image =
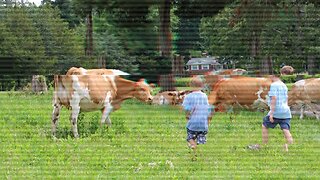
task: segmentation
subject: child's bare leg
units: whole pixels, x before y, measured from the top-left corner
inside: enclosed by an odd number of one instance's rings
[[[188,142],[188,146],[193,149],[195,150],[197,145],[196,141],[194,139],[190,139]]]
[[[268,128],[266,128],[263,124],[262,126],[262,140],[263,144],[267,144],[268,142]]]
[[[289,130],[288,129],[284,129],[282,130],[284,134],[284,136],[287,142],[284,144],[284,149],[287,153],[288,151],[288,145],[293,143],[293,139],[291,134]]]
[[[188,142],[188,146],[192,149],[193,153],[193,155],[192,160],[196,160],[196,150],[197,144],[195,140],[194,139],[190,139]]]

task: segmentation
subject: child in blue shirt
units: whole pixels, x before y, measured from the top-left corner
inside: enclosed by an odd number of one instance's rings
[[[272,83],[269,92],[269,100],[268,104],[270,108],[270,110],[267,115],[267,116],[263,118],[262,129],[262,139],[264,144],[267,144],[268,140],[268,128],[273,128],[277,126],[277,124],[279,124],[283,132],[285,138],[287,142],[284,145],[284,150],[288,152],[288,144],[289,144],[293,143],[293,139],[291,134],[290,131],[290,122],[291,118],[292,118],[290,109],[288,105],[288,90],[286,85],[280,80],[279,75],[274,75],[271,77]]]
[[[212,106],[208,102],[208,98],[206,94],[201,91],[204,85],[202,81],[199,77],[196,76],[191,79],[190,85],[193,89],[193,92],[186,95],[182,104],[184,110],[186,111],[187,123],[186,127],[187,131],[187,139],[188,145],[193,151],[195,156],[197,144],[206,144],[206,135],[208,131],[208,127],[212,118],[213,112]]]

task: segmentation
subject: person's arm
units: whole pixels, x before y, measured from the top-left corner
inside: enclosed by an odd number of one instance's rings
[[[212,107],[211,105],[209,110],[210,112],[208,118],[208,124],[209,126],[212,120],[212,118],[214,114],[214,107],[212,104]]]
[[[275,96],[271,96],[270,106],[270,110],[269,117],[271,123],[275,122],[274,121],[273,116],[275,109],[277,97]]]
[[[270,87],[270,90],[268,94],[270,98],[270,103],[269,107],[270,105],[269,118],[271,123],[275,122],[274,121],[273,117],[275,109],[277,98],[277,94],[276,92],[278,91],[278,87],[277,84],[273,83],[272,83]]]
[[[191,113],[191,104],[190,100],[188,96],[187,95],[184,99],[183,103],[182,104],[183,109],[185,112],[186,120],[188,121],[190,117]]]

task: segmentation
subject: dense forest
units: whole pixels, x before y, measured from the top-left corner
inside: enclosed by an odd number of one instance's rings
[[[266,74],[278,69],[283,65],[292,65],[298,73],[306,73],[313,74],[318,73],[320,64],[320,17],[319,2],[315,0],[189,0],[134,0],[58,0],[54,1],[44,0],[40,6],[22,1],[0,0],[0,90],[19,89],[25,85],[33,74],[41,74],[49,77],[55,74],[63,74],[72,66],[81,66],[87,68],[111,68],[120,69],[129,73],[147,77],[163,74],[170,74],[173,56],[183,56],[186,62],[190,57],[199,57],[204,52],[219,59],[220,63],[230,68],[237,67]]]

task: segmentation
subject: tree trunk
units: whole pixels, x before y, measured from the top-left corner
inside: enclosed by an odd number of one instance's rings
[[[36,93],[40,93],[47,92],[47,86],[45,77],[40,75],[33,75],[32,78],[32,92]]]
[[[86,56],[92,56],[93,54],[93,32],[92,15],[92,10],[90,10],[87,15],[87,22],[86,39],[86,47],[85,52]]]
[[[184,56],[174,56],[173,62],[172,65],[172,72],[175,76],[179,76],[183,77],[185,74],[185,69]]]
[[[170,0],[163,0],[161,4],[160,5],[159,11],[160,17],[160,22],[159,45],[160,45],[159,50],[161,56],[168,57],[171,55],[172,44],[171,43],[172,37],[170,27],[170,14],[171,4]]]
[[[98,57],[97,62],[97,67],[100,68],[106,68],[106,61],[105,57],[101,55],[101,56]]]
[[[160,92],[167,91],[175,91],[176,89],[175,84],[174,86],[175,82],[175,79],[173,74],[170,74],[166,75],[160,75],[159,84],[160,88],[161,86]]]
[[[314,55],[309,55],[307,61],[307,71],[309,75],[315,75],[315,62],[314,62],[315,60]]]

